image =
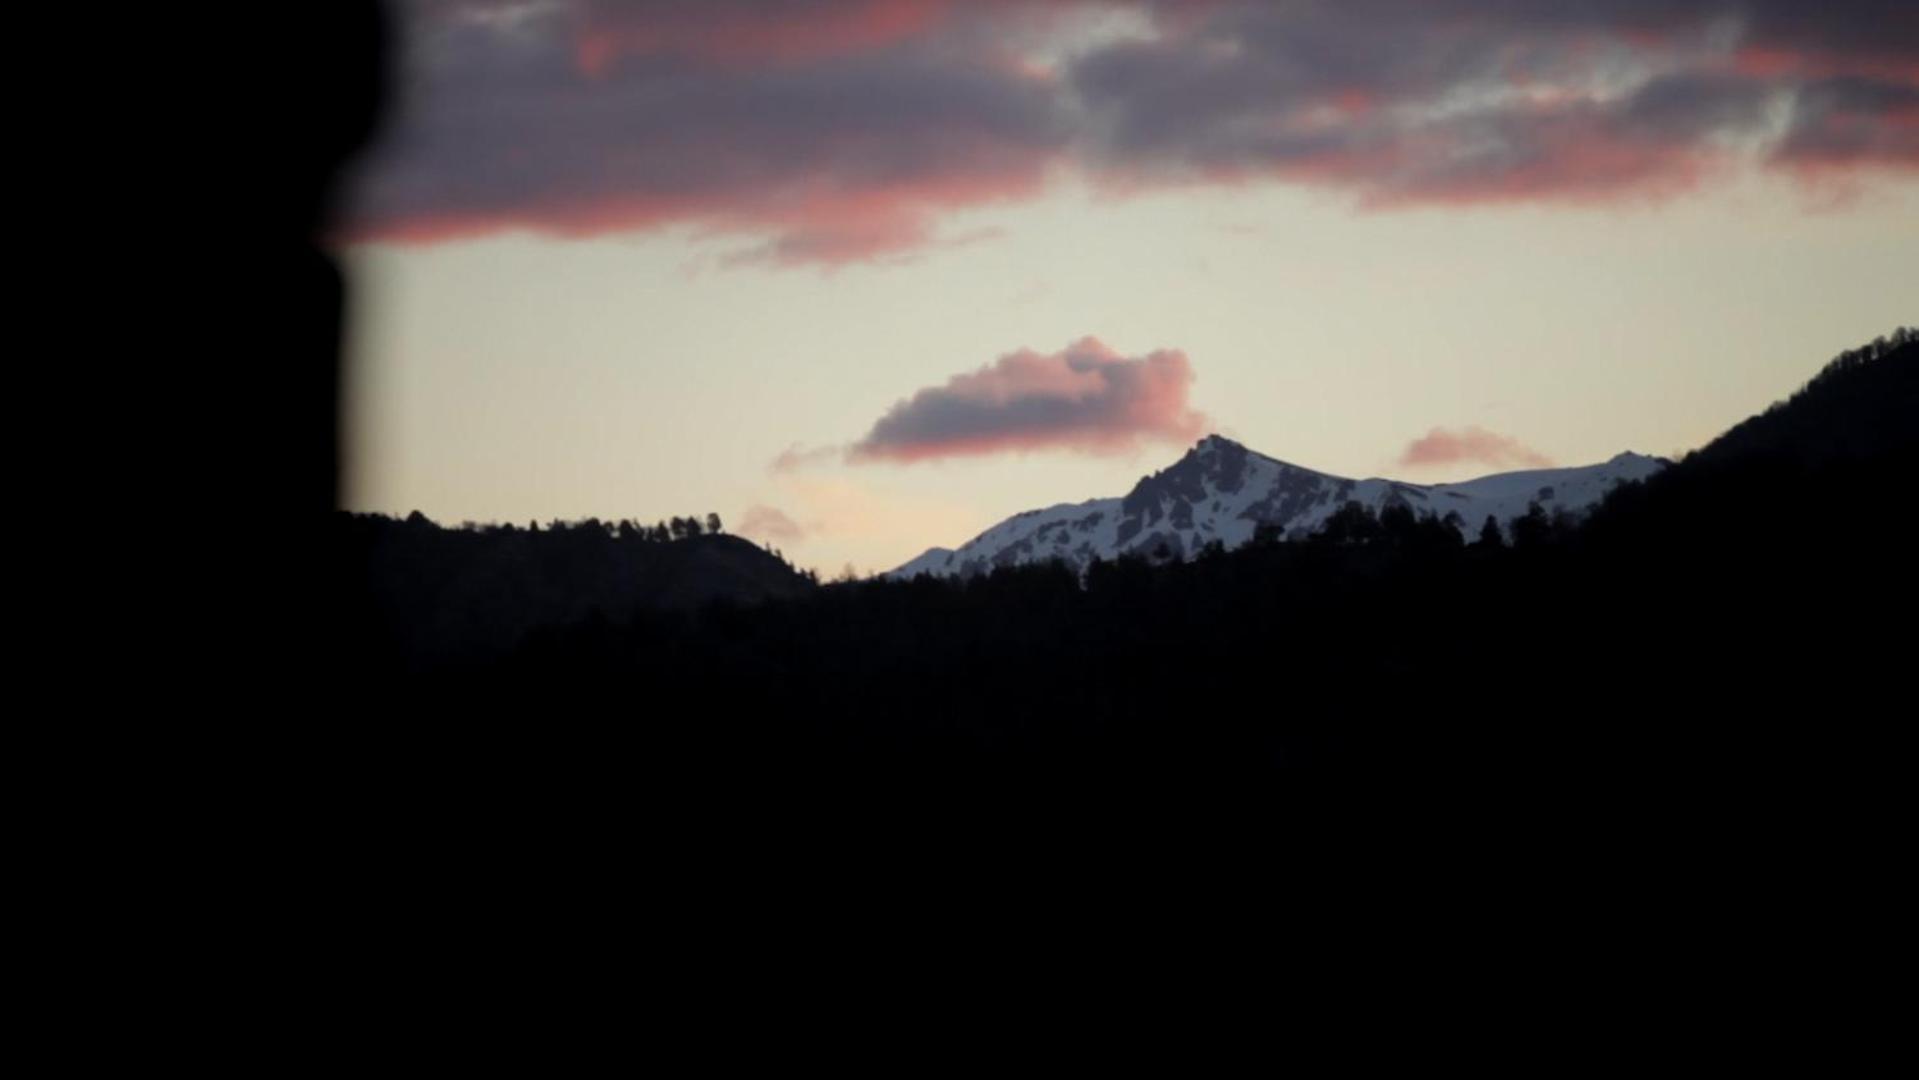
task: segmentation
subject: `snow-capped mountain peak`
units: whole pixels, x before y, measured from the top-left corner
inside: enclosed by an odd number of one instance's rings
[[[940,576],[969,576],[999,567],[1056,559],[1083,570],[1094,558],[1111,559],[1131,552],[1162,560],[1187,558],[1216,539],[1228,550],[1250,541],[1259,526],[1278,526],[1285,538],[1305,537],[1348,501],[1356,501],[1376,511],[1402,503],[1418,513],[1457,514],[1470,536],[1489,515],[1503,526],[1537,502],[1546,508],[1582,512],[1598,503],[1615,484],[1652,475],[1668,462],[1627,451],[1597,465],[1500,473],[1458,483],[1422,485],[1381,478],[1354,480],[1312,470],[1259,454],[1224,436],[1208,435],[1171,466],[1141,479],[1127,495],[1024,512],[997,524],[957,549],[933,548],[887,575],[906,579],[925,572]]]

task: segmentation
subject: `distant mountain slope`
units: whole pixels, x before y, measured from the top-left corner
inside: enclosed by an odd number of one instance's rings
[[[1423,485],[1378,478],[1353,480],[1311,470],[1259,454],[1215,434],[1203,439],[1175,465],[1142,479],[1128,495],[1025,512],[996,525],[955,551],[936,547],[892,572],[890,577],[967,576],[1005,567],[1058,559],[1082,569],[1095,558],[1112,559],[1130,552],[1161,559],[1183,559],[1216,540],[1229,551],[1250,541],[1260,526],[1280,526],[1288,539],[1308,535],[1349,500],[1377,511],[1398,503],[1442,517],[1455,512],[1470,534],[1490,515],[1503,524],[1525,514],[1533,501],[1550,510],[1584,511],[1599,502],[1617,483],[1648,478],[1669,464],[1663,460],[1626,452],[1598,465],[1501,473],[1459,483]]]

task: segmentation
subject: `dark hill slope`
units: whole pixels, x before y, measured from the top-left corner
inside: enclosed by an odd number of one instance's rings
[[[1850,756],[1843,768],[1865,770],[1903,754],[1904,732],[1889,719],[1909,707],[1910,621],[1919,597],[1919,565],[1910,509],[1913,477],[1919,474],[1919,335],[1905,329],[1833,361],[1792,397],[1736,426],[1657,476],[1615,491],[1542,578],[1564,606],[1551,619],[1562,628],[1534,653],[1555,649],[1603,653],[1609,643],[1628,646],[1629,662],[1616,663],[1580,700],[1613,711],[1622,730],[1643,724],[1636,746],[1685,747],[1698,755],[1765,762],[1784,783],[1833,752]]]
[[[1919,330],[1904,327],[1888,337],[1840,355],[1790,398],[1741,423],[1686,459],[1690,468],[1705,470],[1758,460],[1790,460],[1811,466],[1867,460],[1912,450],[1919,429]]]
[[[1645,545],[1699,544],[1728,550],[1770,546],[1775,540],[1801,544],[1850,531],[1848,524],[1871,523],[1859,541],[1870,543],[1873,534],[1884,535],[1887,516],[1903,514],[1919,444],[1919,333],[1903,328],[1889,337],[1838,356],[1793,396],[1744,421],[1667,470],[1639,484],[1626,486],[1593,516],[1593,536]]]
[[[361,650],[374,662],[407,666],[428,662],[482,662],[512,649],[531,632],[599,619],[621,625],[642,614],[693,610],[712,603],[743,605],[800,597],[816,587],[785,562],[746,540],[721,533],[659,542],[593,521],[533,530],[507,526],[447,530],[416,514],[403,521],[376,515],[339,514],[332,523]]]

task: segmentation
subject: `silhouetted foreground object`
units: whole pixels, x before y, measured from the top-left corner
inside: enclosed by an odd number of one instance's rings
[[[260,683],[277,691],[325,692],[343,663],[326,523],[338,500],[341,356],[347,301],[341,272],[321,246],[336,176],[377,127],[386,79],[384,12],[371,0],[330,0],[323,4],[270,6],[248,15],[245,39],[270,46],[208,45],[207,56],[172,57],[139,107],[158,140],[178,126],[188,133],[154,154],[179,157],[185,181],[166,189],[169,198],[135,200],[142,230],[124,236],[126,293],[142,316],[112,319],[167,345],[108,351],[112,371],[87,376],[114,388],[98,395],[127,413],[111,430],[123,450],[86,490],[99,499],[99,482],[113,483],[116,514],[168,525],[150,530],[137,563],[118,545],[99,568],[132,563],[144,644],[128,657],[166,685],[192,685],[224,704],[261,700]],[[229,544],[183,522],[217,512],[243,518],[271,544]],[[209,679],[204,665],[215,657],[223,674]],[[131,506],[116,496],[122,485],[135,489]]]

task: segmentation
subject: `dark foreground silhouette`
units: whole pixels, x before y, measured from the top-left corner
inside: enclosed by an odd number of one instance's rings
[[[1683,832],[1733,805],[1790,829],[1838,813],[1891,814],[1906,756],[1915,557],[1904,508],[1918,464],[1919,344],[1904,330],[1828,365],[1802,391],[1644,483],[1619,489],[1585,523],[1534,513],[1504,537],[1395,508],[1376,518],[1354,505],[1314,537],[1274,540],[1176,565],[1097,564],[1083,581],[1061,567],[1018,568],[971,580],[813,584],[746,542],[723,536],[659,542],[604,524],[485,533],[366,518],[342,519],[357,538],[356,659],[341,675],[409,721],[384,737],[480,754],[524,753],[514,784],[561,783],[571,797],[678,799],[774,825],[766,809],[852,804],[880,823],[907,805],[966,816],[1039,801],[1162,822],[1202,814],[1310,813],[1319,822],[1416,804],[1449,814],[1483,811],[1509,828],[1608,828],[1662,821]],[[376,533],[384,552],[365,574]]]

